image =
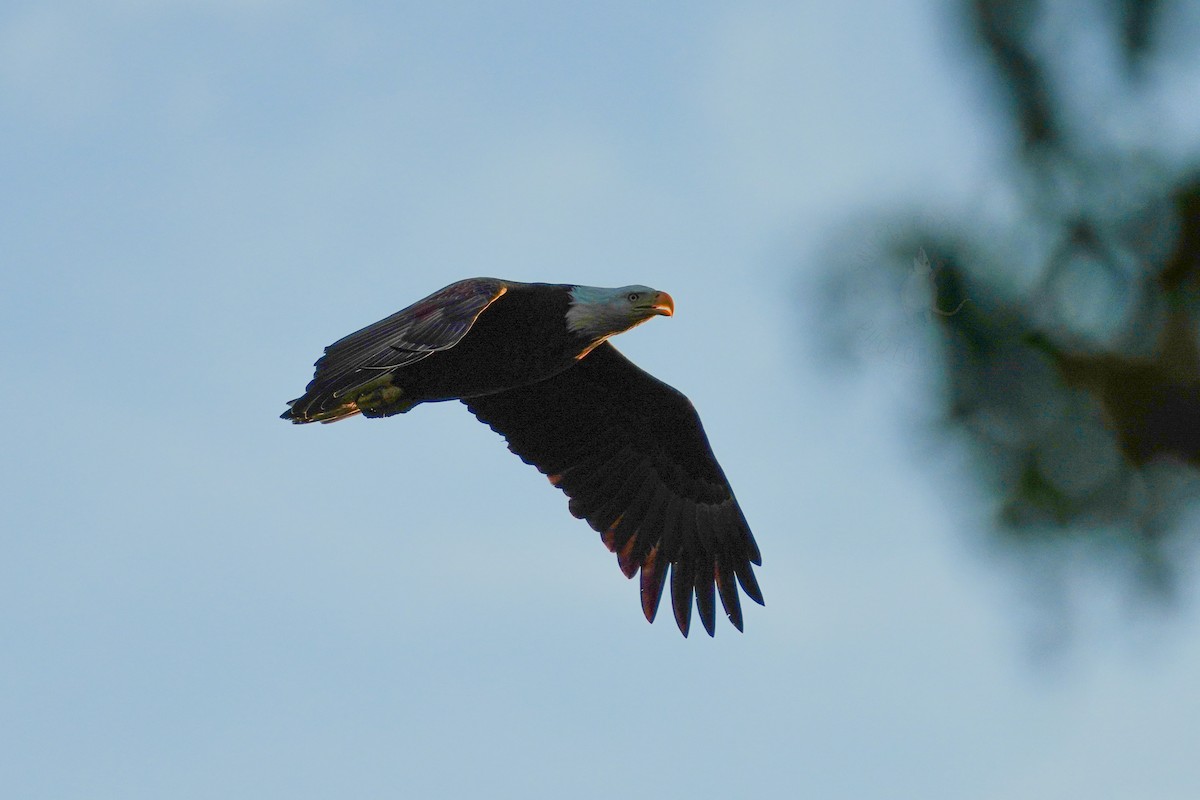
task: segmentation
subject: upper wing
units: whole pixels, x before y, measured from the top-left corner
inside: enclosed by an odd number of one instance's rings
[[[315,364],[315,373],[304,396],[290,403],[291,408],[282,416],[300,422],[343,416],[336,410],[345,404],[342,398],[393,370],[416,362],[436,352],[455,346],[470,329],[482,311],[507,291],[507,284],[499,279],[475,278],[456,282],[390,316],[339,340],[325,349],[325,353]]]
[[[507,439],[510,450],[541,471],[570,498],[570,511],[601,533],[603,542],[617,554],[621,569],[630,579],[640,569],[642,607],[648,620],[654,620],[670,563],[672,603],[677,624],[686,637],[689,629],[693,591],[704,628],[714,635],[714,587],[718,590],[728,618],[741,631],[742,614],[734,576],[750,599],[764,603],[750,564],[761,564],[761,555],[730,486],[714,456],[694,407],[682,393],[642,371],[606,341],[573,367],[545,381],[525,387],[462,401],[478,418]]]

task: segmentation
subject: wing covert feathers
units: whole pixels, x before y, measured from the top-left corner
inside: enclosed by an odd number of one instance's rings
[[[484,310],[508,290],[505,281],[489,278],[473,278],[454,283],[390,316],[338,340],[327,348],[315,365],[315,373],[303,396],[289,403],[290,409],[281,416],[297,423],[317,421],[329,422],[363,411],[356,398],[368,394],[379,403],[387,403],[389,384],[387,377],[392,371],[419,361],[435,352],[453,347],[464,337]]]
[[[548,476],[569,498],[571,514],[587,520],[616,558],[623,573],[631,578],[640,571],[641,606],[648,621],[654,621],[669,575],[671,601],[677,626],[686,637],[690,627],[693,596],[702,625],[711,637],[715,631],[715,604],[718,597],[728,619],[739,631],[744,627],[738,588],[760,605],[764,600],[751,566],[761,564],[760,552],[729,484],[713,454],[694,408],[684,395],[635,366],[606,342],[570,369],[538,384],[463,401],[475,416],[506,438],[511,451]]]

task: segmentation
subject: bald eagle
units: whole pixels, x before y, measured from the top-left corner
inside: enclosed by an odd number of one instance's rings
[[[679,631],[688,636],[693,595],[703,626],[711,637],[715,631],[715,594],[719,596],[728,619],[740,631],[744,626],[737,585],[757,604],[764,601],[750,564],[761,565],[761,555],[724,472],[716,461],[694,407],[684,395],[623,358],[607,339],[658,315],[671,316],[675,309],[671,295],[642,285],[608,288],[474,278],[457,282],[390,316],[341,339],[327,347],[303,396],[290,402],[282,418],[297,423],[332,422],[357,414],[379,418],[407,412],[420,403],[459,399],[480,420],[505,438],[511,451],[544,474],[569,497],[569,511],[595,528],[627,577],[640,573],[641,604],[647,620],[653,623],[670,569],[672,607]]]

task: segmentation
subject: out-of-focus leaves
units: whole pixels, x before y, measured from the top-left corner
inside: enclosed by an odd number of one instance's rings
[[[1159,17],[1161,0],[1121,0],[1117,4],[1118,20],[1122,50],[1128,68],[1135,69],[1145,54],[1152,50],[1154,21]]]
[[[974,31],[986,52],[992,59],[999,77],[1010,94],[1015,118],[1020,128],[1026,146],[1053,144],[1060,138],[1052,111],[1053,103],[1043,69],[1036,54],[1030,33],[1041,4],[1037,0],[972,0]]]
[[[1092,12],[1079,29],[1107,31],[1118,68],[1078,74],[1047,43],[1042,24],[1051,4],[1032,0],[962,0],[971,40],[983,52],[990,77],[1006,90],[999,96],[1012,125],[1014,146],[1007,183],[1012,206],[999,222],[974,219],[930,222],[911,210],[897,215],[901,222],[856,228],[855,239],[869,244],[839,262],[829,298],[857,350],[914,333],[942,400],[944,425],[969,443],[982,481],[996,497],[995,529],[1001,540],[1043,559],[1047,541],[1089,545],[1104,561],[1116,556],[1157,593],[1169,589],[1179,543],[1197,540],[1185,517],[1200,497],[1200,168],[1154,156],[1155,143],[1107,135],[1108,109],[1089,109],[1076,84],[1110,74],[1129,96],[1153,89],[1140,65],[1155,57],[1156,27],[1169,1],[1095,0],[1074,5]]]

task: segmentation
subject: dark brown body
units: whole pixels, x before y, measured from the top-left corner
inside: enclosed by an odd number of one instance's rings
[[[562,320],[568,308],[568,296],[561,286],[543,284],[526,284],[509,289],[481,314],[468,334],[454,347],[439,351],[393,373],[392,380],[411,403],[469,398],[524,386],[550,377],[573,365],[578,357],[591,343],[565,332]]]

